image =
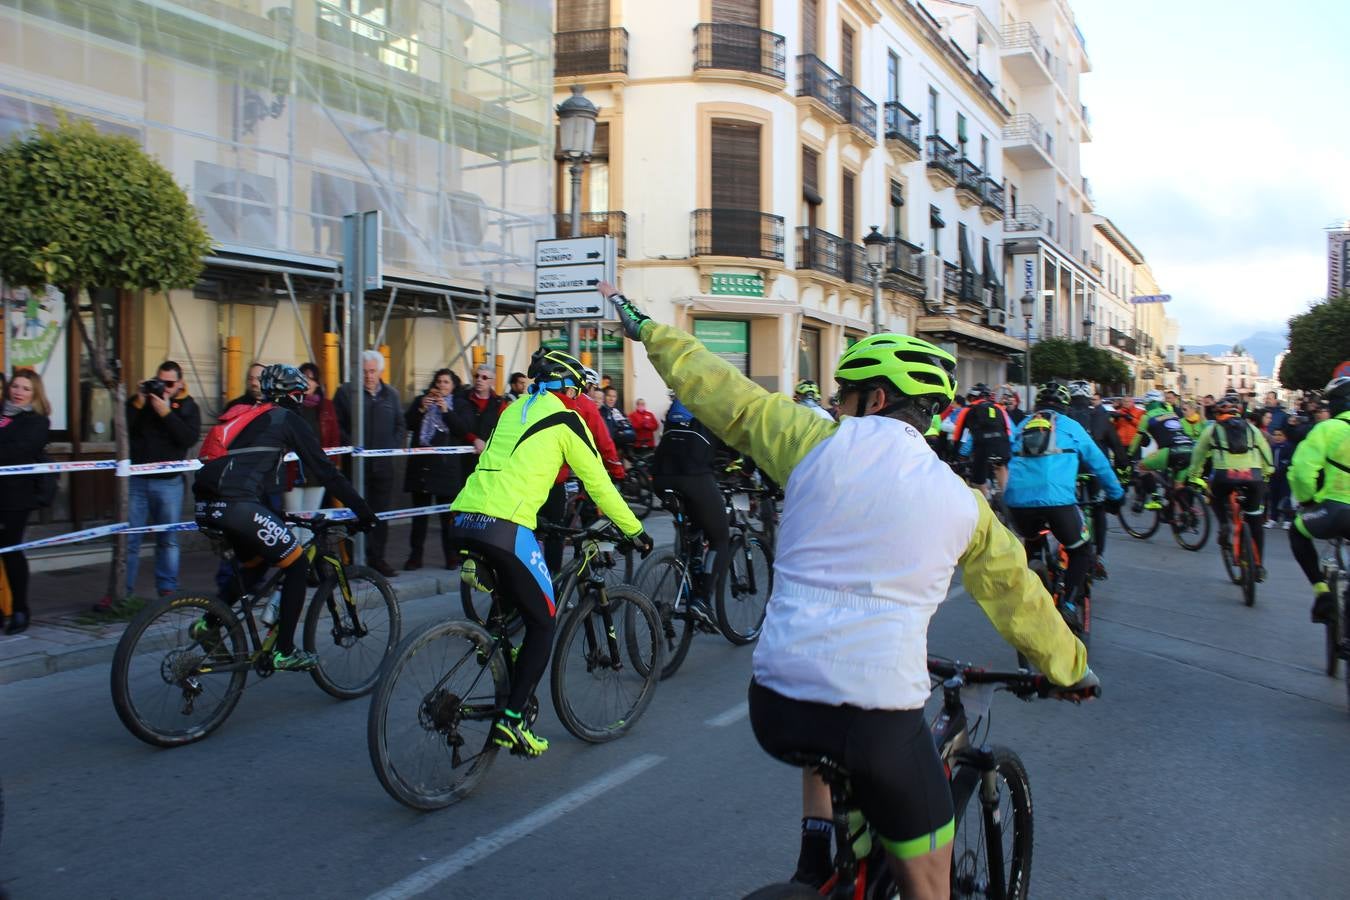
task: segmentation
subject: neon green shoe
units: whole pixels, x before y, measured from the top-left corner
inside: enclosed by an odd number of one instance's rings
[[[1162,502],[1156,497],[1150,497],[1144,504],[1144,510],[1162,510]]]
[[[1311,619],[1314,624],[1327,624],[1331,622],[1335,612],[1335,600],[1330,591],[1329,585],[1325,582],[1319,582],[1313,585],[1314,600],[1311,612]]]
[[[506,711],[494,724],[492,736],[495,745],[508,749],[512,754],[532,758],[537,757],[549,749],[549,741],[532,733],[526,726],[521,716]]]
[[[219,625],[210,623],[207,616],[203,616],[192,623],[188,633],[190,638],[205,649],[210,650],[219,644],[221,640],[221,634]]]
[[[318,661],[318,655],[295,648],[288,655],[278,649],[273,651],[271,659],[272,669],[282,671],[309,671],[317,667]]]

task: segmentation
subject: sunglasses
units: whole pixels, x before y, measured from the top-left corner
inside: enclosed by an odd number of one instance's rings
[[[494,376],[481,374],[475,376],[476,380],[483,381],[491,381]]]

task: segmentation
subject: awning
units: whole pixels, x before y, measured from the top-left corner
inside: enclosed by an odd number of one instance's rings
[[[926,340],[947,341],[1007,356],[1012,352],[1020,352],[1025,349],[1024,341],[999,332],[990,328],[955,317],[947,316],[929,316],[919,318],[916,324],[916,332]]]
[[[991,287],[996,288],[1001,287],[1001,283],[998,277],[997,269],[992,260],[990,245],[986,243],[983,248],[983,283],[985,287]]]

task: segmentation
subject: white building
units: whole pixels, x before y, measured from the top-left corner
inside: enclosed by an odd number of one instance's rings
[[[945,2],[869,4],[835,0],[714,0],[698,4],[660,4],[637,0],[558,0],[556,100],[579,82],[601,110],[597,153],[584,176],[584,221],[589,233],[613,233],[622,238],[621,287],[659,319],[686,327],[762,385],[784,391],[800,378],[814,378],[830,391],[835,361],[848,344],[873,330],[873,290],[862,239],[874,225],[890,239],[879,312],[882,328],[913,333],[950,346],[958,354],[961,383],[1002,381],[1007,354],[1022,343],[1004,333],[1001,238],[1003,161],[998,142],[1008,115],[999,98],[998,28],[977,7]],[[645,397],[659,405],[663,387],[642,353],[625,346],[621,373],[615,356],[601,363],[628,385],[626,403]],[[568,174],[559,164],[559,212],[568,213]],[[571,229],[566,216],[559,214],[559,234]]]
[[[1089,218],[1093,233],[1090,267],[1101,281],[1096,294],[1096,306],[1090,311],[1093,324],[1093,344],[1105,347],[1120,358],[1135,376],[1139,361],[1136,331],[1136,307],[1131,302],[1135,267],[1145,262],[1144,256],[1111,220],[1103,216],[1093,214]]]
[[[1350,219],[1333,224],[1327,228],[1328,238],[1328,281],[1327,294],[1329,298],[1336,297],[1350,289]]]

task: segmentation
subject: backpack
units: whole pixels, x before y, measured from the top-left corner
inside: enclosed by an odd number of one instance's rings
[[[228,409],[221,417],[219,423],[211,428],[203,442],[198,457],[204,463],[226,456],[231,442],[255,419],[274,408],[272,403],[263,403],[248,407],[239,406],[234,408],[243,410],[237,414]]]
[[[1180,418],[1173,412],[1169,412],[1163,415],[1153,417],[1149,422],[1148,429],[1150,436],[1157,442],[1160,449],[1170,449],[1192,446],[1194,442],[1185,432]]]
[[[1239,416],[1232,416],[1217,423],[1216,427],[1220,429],[1215,435],[1216,441],[1221,449],[1230,454],[1245,454],[1251,449],[1250,432],[1250,427],[1245,419]]]
[[[1040,457],[1059,453],[1056,438],[1056,415],[1048,411],[1038,411],[1029,417],[1023,425],[1017,455],[1024,457]],[[1048,436],[1041,440],[1035,432],[1048,432]],[[1032,423],[1047,422],[1047,427]]]

